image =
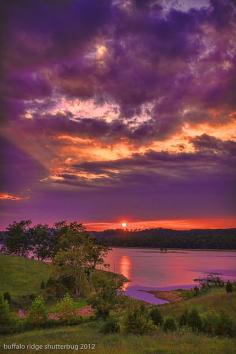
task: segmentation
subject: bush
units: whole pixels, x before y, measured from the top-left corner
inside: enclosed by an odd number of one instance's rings
[[[4,299],[4,298],[1,294],[0,299],[0,333],[3,334],[9,333],[13,332],[16,324],[16,320],[12,313],[11,313],[8,301]]]
[[[157,307],[153,307],[155,308],[152,308],[149,314],[151,319],[152,320],[154,324],[158,326],[159,325],[161,326],[163,322],[163,318],[161,313],[159,309]]]
[[[171,317],[167,317],[164,322],[163,325],[163,330],[166,332],[172,332],[177,330],[177,326],[175,320]]]
[[[111,317],[107,319],[107,320],[101,328],[101,332],[104,334],[116,333],[120,331],[120,326],[117,319],[113,317]]]
[[[190,328],[191,326],[192,331],[196,332],[201,331],[202,327],[202,321],[200,316],[197,310],[195,309],[192,309],[188,315],[187,320],[187,324]]]
[[[11,296],[9,292],[5,292],[3,295],[4,300],[6,300],[10,306],[11,302]]]
[[[92,278],[94,289],[93,293],[88,300],[88,303],[95,309],[97,317],[106,318],[109,316],[111,310],[119,303],[120,299],[119,295],[121,287],[123,283],[120,279],[109,277],[105,274],[101,273],[95,273]]]
[[[45,304],[44,300],[41,296],[37,296],[33,301],[29,311],[28,318],[27,317],[28,322],[34,325],[41,325],[41,324],[46,322],[47,320],[47,313]]]
[[[40,287],[41,289],[45,289],[46,286],[44,281],[42,281]]]
[[[216,328],[216,324],[218,320],[218,314],[215,312],[211,311],[206,313],[202,316],[202,330],[203,332],[211,335],[215,335]]]
[[[76,317],[76,312],[75,305],[73,300],[68,293],[59,301],[59,302],[56,306],[56,312],[59,312],[59,315],[60,319],[66,321],[66,322],[70,322],[74,320],[77,316]]]
[[[2,326],[9,325],[11,322],[11,314],[9,304],[7,300],[6,301],[2,295],[0,297],[0,326]]]
[[[226,292],[229,293],[233,292],[233,286],[231,282],[229,281],[227,281],[226,286]]]
[[[188,324],[188,318],[189,314],[188,310],[185,310],[183,314],[181,316],[179,320],[179,325],[180,327],[185,326],[189,325]]]
[[[131,333],[135,334],[140,335],[148,333],[154,329],[154,323],[150,320],[148,311],[145,307],[144,305],[134,304],[129,309],[125,317],[124,324],[125,329],[127,333]]]
[[[215,334],[218,335],[223,335],[228,336],[226,335],[232,336],[233,332],[234,325],[232,319],[225,313],[221,312],[218,316],[216,323],[215,330]]]

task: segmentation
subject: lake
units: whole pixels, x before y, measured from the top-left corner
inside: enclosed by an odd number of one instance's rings
[[[125,286],[125,293],[129,296],[152,303],[159,304],[167,302],[156,298],[152,295],[141,290],[152,290],[156,289],[163,290],[167,290],[181,288],[190,288],[195,285],[194,279],[204,276],[205,273],[215,272],[220,274],[223,279],[236,280],[236,252],[232,251],[185,250],[169,250],[166,254],[157,249],[127,248],[113,248],[106,258],[106,263],[110,264],[110,271],[122,274],[130,280]]]

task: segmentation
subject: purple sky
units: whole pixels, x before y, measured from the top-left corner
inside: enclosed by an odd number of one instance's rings
[[[236,225],[235,218],[236,110],[236,6],[233,0],[182,0],[177,1],[171,0],[59,0],[55,1],[37,0],[11,0],[2,5],[3,19],[1,43],[2,49],[1,66],[3,77],[0,84],[1,104],[1,175],[0,186],[1,228],[14,220],[30,218],[35,222],[53,222],[59,219],[77,220],[91,224],[129,222],[175,220],[178,228],[178,220],[221,220],[216,226]]]

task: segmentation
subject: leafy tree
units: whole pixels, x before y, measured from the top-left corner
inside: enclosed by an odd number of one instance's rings
[[[7,227],[6,232],[7,235],[5,245],[8,253],[22,256],[26,256],[27,253],[30,249],[32,245],[31,244],[30,230],[29,225],[30,227],[31,221],[29,220],[23,220],[19,222],[15,222]]]
[[[55,275],[56,279],[65,278],[71,278],[73,286],[73,292],[76,297],[85,296],[89,291],[89,283],[87,278],[86,271],[85,254],[82,247],[76,247],[72,248],[67,251],[59,251],[54,258],[53,262],[55,269]]]
[[[167,317],[164,321],[163,326],[163,330],[166,332],[172,332],[177,330],[177,326],[175,320],[171,317]]]
[[[128,310],[124,320],[124,326],[127,333],[130,333],[138,335],[142,335],[150,332],[154,329],[154,325],[152,321],[149,316],[149,314],[147,310],[144,305],[134,304],[128,309]]]
[[[110,249],[106,246],[97,244],[95,240],[91,238],[87,240],[86,245],[86,250],[87,254],[86,258],[90,269],[94,270],[98,264],[99,265],[104,264],[104,258],[107,254],[109,250]]]
[[[115,305],[119,303],[119,297],[120,299],[119,293],[123,284],[123,283],[120,279],[111,277],[106,274],[100,272],[93,274],[93,281],[94,291],[88,300],[91,305],[96,311],[96,315],[99,317],[105,318],[109,316],[110,310],[114,308]]]
[[[233,292],[233,286],[231,282],[229,281],[227,281],[226,286],[226,292],[229,293]]]
[[[56,240],[56,244],[55,253],[62,250],[66,250],[71,248],[80,246],[85,243],[89,239],[89,235],[86,231],[84,227],[81,223],[74,222],[68,223],[65,221],[61,221],[54,224],[54,232]]]
[[[55,230],[57,243],[56,250],[56,254],[54,258],[54,263],[56,271],[56,279],[71,279],[71,283],[73,284],[73,293],[77,296],[85,296],[91,290],[92,282],[92,277],[95,269],[98,264],[104,264],[104,257],[108,251],[107,247],[102,246],[96,243],[94,239],[92,239],[86,231],[82,224],[76,222],[70,223],[63,221],[55,224]]]
[[[39,325],[45,323],[47,319],[47,313],[45,304],[44,300],[41,296],[37,296],[33,301],[31,306],[29,310],[28,319],[29,323],[36,325]]]
[[[53,256],[55,247],[55,238],[50,228],[46,224],[42,225],[43,224],[39,224],[30,229],[32,230],[31,231],[33,248],[34,253],[39,260],[43,260],[47,258],[51,258]]]
[[[155,307],[151,309],[150,313],[150,317],[154,324],[158,326],[159,325],[161,326],[163,322],[163,318],[161,313],[160,310],[156,307]]]
[[[84,262],[86,262],[87,270],[91,269],[94,270],[98,264],[104,264],[104,258],[109,250],[108,247],[98,244],[95,239],[91,238],[85,228],[82,224],[76,222],[68,223],[65,220],[60,222],[56,223],[54,228],[54,232],[56,236],[56,252],[63,250],[67,250],[76,247],[83,247],[84,256]]]
[[[58,277],[57,279],[52,277],[50,277],[46,283],[45,287],[45,291],[44,293],[47,298],[48,301],[56,299],[54,298],[59,298],[63,296],[69,291],[73,292],[72,291],[73,289],[73,285],[71,283],[71,286],[68,285],[68,280],[72,281],[70,282],[72,283],[73,279],[69,278]]]

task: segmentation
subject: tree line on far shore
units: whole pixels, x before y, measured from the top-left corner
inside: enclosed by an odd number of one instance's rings
[[[236,250],[236,228],[220,229],[204,229],[178,230],[159,228],[153,229],[146,229],[142,230],[138,229],[133,230],[113,229],[101,231],[91,231],[89,234],[92,239],[96,240],[96,243],[108,247],[131,247],[158,248],[163,252],[167,252],[169,248],[184,249],[221,249]],[[42,260],[50,258],[56,253],[57,245],[58,230],[62,222],[57,222],[51,228],[46,224],[40,224],[33,226],[30,220],[24,220],[10,224],[5,231],[0,232],[0,240],[10,252],[20,255],[24,255],[29,251],[33,249],[37,257]],[[83,228],[83,232],[87,232],[82,224],[78,224]]]
[[[110,230],[91,232],[91,235],[95,237],[98,243],[112,247],[128,247],[159,248],[166,251],[168,248],[187,249],[221,249],[236,250],[236,228],[226,229],[203,229],[181,230],[176,230],[160,228],[154,228],[156,229],[136,230]]]

